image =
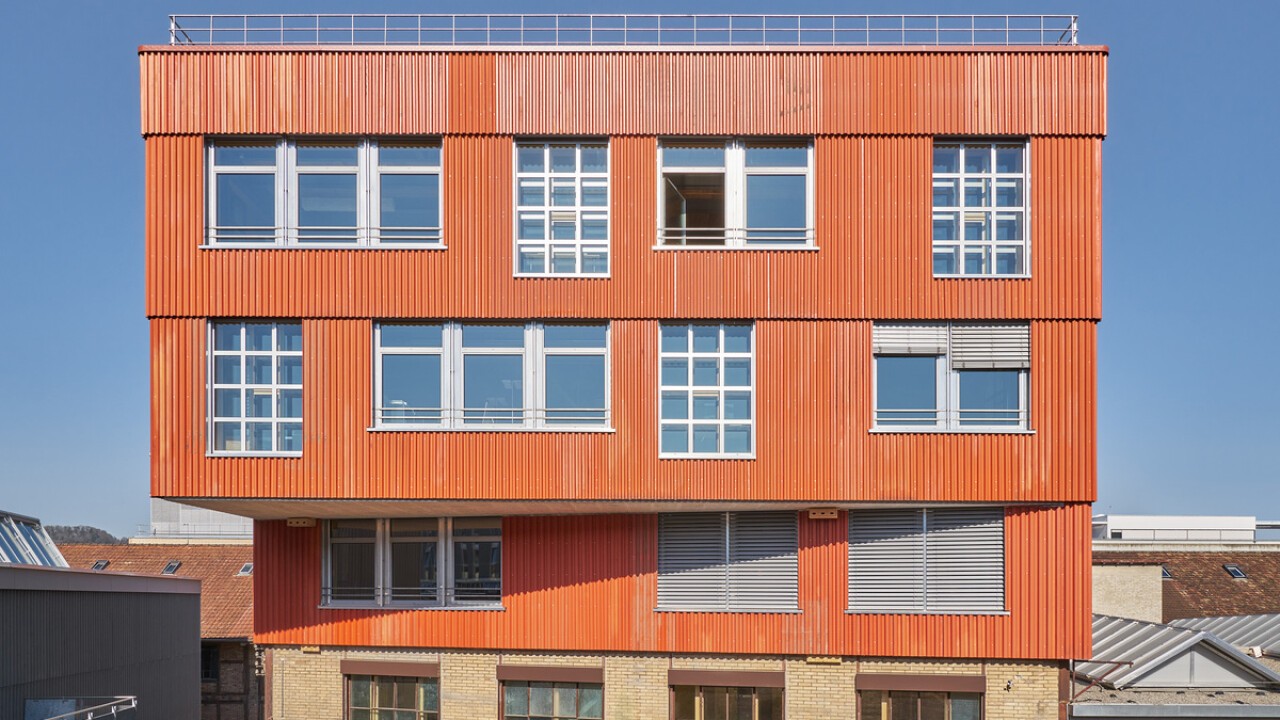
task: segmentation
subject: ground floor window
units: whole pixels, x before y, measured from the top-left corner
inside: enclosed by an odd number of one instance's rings
[[[783,720],[783,689],[773,687],[735,687],[679,685],[672,687],[672,720]]]
[[[982,695],[977,693],[962,693],[867,690],[858,692],[861,706],[860,720],[982,720]]]
[[[537,682],[507,681],[503,683],[503,717],[507,720],[577,720],[599,719],[603,717],[603,689],[601,684],[586,683]]]
[[[352,675],[347,678],[348,684],[346,720],[439,720],[439,680],[434,678],[389,677],[362,675]]]
[[[208,644],[201,644],[201,682],[217,682],[219,678],[220,650],[219,646]]]

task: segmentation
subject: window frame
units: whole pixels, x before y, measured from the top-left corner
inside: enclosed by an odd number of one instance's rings
[[[527,694],[535,683],[552,685],[552,693],[562,686],[570,685],[574,687],[575,693],[575,708],[581,708],[581,693],[584,686],[598,687],[600,691],[600,715],[596,717],[600,719],[605,718],[605,690],[603,682],[592,682],[545,680],[516,680],[500,679],[499,684],[499,717],[505,720],[509,718],[538,718],[543,716],[530,713],[509,715],[507,711],[507,691],[508,685],[525,685]],[[596,720],[596,718],[583,719],[579,710],[572,716],[572,720]],[[569,720],[570,716],[556,714],[552,713],[557,720],[563,718]]]
[[[668,685],[669,696],[668,703],[670,720],[677,720],[677,707],[676,698],[677,688],[684,687],[694,688],[694,709],[695,717],[699,720],[717,720],[706,716],[704,689],[709,688],[749,688],[752,692],[752,711],[751,715],[754,720],[759,717],[760,690],[776,690],[779,695],[781,714],[780,720],[784,720],[787,716],[787,691],[785,687],[728,684],[724,685],[702,684],[678,684],[672,683]]]
[[[513,278],[577,278],[610,279],[613,270],[612,179],[613,164],[612,145],[608,137],[597,139],[575,137],[559,139],[535,138],[518,139],[513,143],[512,180],[512,233],[513,251],[512,264]],[[573,212],[576,238],[572,240],[555,240],[551,238],[552,214],[557,211],[549,203],[552,197],[552,182],[555,177],[573,179],[579,201],[575,206],[565,206],[561,212]],[[551,170],[550,149],[554,146],[571,146],[575,148],[576,170],[572,173],[556,173]],[[544,204],[540,206],[521,206],[520,201],[521,181],[540,177],[544,187]],[[552,273],[552,246],[573,245],[575,255],[575,271],[568,273]],[[582,147],[604,145],[606,168],[603,173],[585,173],[582,168]],[[521,215],[530,213],[543,213],[544,238],[540,240],[521,240],[520,235]],[[520,149],[541,146],[544,153],[544,168],[542,172],[521,172],[519,162]],[[544,252],[544,272],[521,271],[521,247],[541,246]],[[591,180],[604,180],[605,202],[604,206],[588,206],[581,203],[583,187]],[[605,272],[586,272],[582,271],[584,248],[603,247],[606,266]],[[605,224],[605,238],[601,240],[582,239],[584,218],[603,213]]]
[[[201,649],[200,678],[200,683],[218,683],[220,680],[220,645],[213,643],[201,643]]]
[[[301,400],[305,406],[305,354],[303,324],[301,320],[273,318],[210,318],[206,323],[206,456],[211,457],[277,457],[282,458],[301,457],[303,450],[279,450],[279,432],[280,423],[297,424],[299,433],[305,433],[305,407],[297,418],[278,416],[281,390],[296,390],[303,394]],[[272,450],[221,450],[216,447],[216,428],[218,423],[239,422],[241,429],[240,441],[242,448],[247,444],[247,425],[251,422],[263,422],[248,416],[243,393],[253,387],[270,387],[272,399],[272,414],[269,420],[272,427]],[[246,382],[247,356],[266,356],[272,358],[272,382],[267,386]],[[238,418],[217,415],[216,396],[218,389],[234,389],[241,392],[241,413]],[[221,356],[240,356],[240,383],[216,383],[216,359]],[[269,351],[247,350],[247,329],[248,325],[271,325],[272,347]],[[279,360],[283,357],[298,357],[304,377],[298,385],[279,383]],[[219,325],[240,325],[240,346],[238,350],[218,350],[216,346],[216,332]],[[299,325],[300,350],[280,350],[278,338],[279,325]],[[300,441],[305,445],[305,434]]]
[[[725,138],[659,138],[657,152],[657,231],[653,249],[666,251],[679,250],[711,251],[738,250],[787,250],[802,251],[819,249],[817,241],[815,199],[815,143],[813,137],[771,138],[764,136],[737,136]],[[686,231],[681,242],[668,242],[674,230],[666,227],[666,176],[668,172],[690,174],[721,175],[724,179],[724,235],[722,244],[688,244]],[[764,241],[748,240],[749,229],[746,224],[747,210],[747,178],[752,175],[804,176],[806,199],[804,237],[800,240],[773,239]],[[749,168],[746,164],[746,149],[754,144],[767,145],[772,140],[806,148],[806,164],[803,174],[796,167],[772,166]],[[665,153],[666,147],[712,147],[721,144],[725,152],[723,166],[666,165]]]
[[[371,540],[342,540],[364,544],[372,543],[374,547],[373,599],[333,599],[332,594],[332,538],[330,529],[332,521],[346,518],[325,519],[321,522],[322,565],[319,608],[332,609],[346,608],[476,610],[503,610],[506,545],[502,530],[505,523],[500,516],[452,517],[442,516],[422,518],[350,518],[375,521],[375,537]],[[435,548],[437,575],[435,600],[430,602],[419,600],[399,600],[394,598],[392,580],[392,546],[396,540],[390,535],[393,520],[434,520],[438,522]],[[454,554],[453,522],[459,519],[483,519],[496,521],[499,550],[499,573],[496,601],[457,601],[456,596],[456,564]]]
[[[952,367],[953,347],[952,332],[954,327],[965,323],[941,323],[946,325],[946,346],[942,354],[892,352],[882,353],[872,352],[871,374],[872,392],[872,420],[869,433],[1031,434],[1035,432],[1031,422],[1030,368],[1007,368],[990,370]],[[933,423],[885,423],[880,406],[880,357],[932,357],[935,361],[934,373],[936,393],[934,409],[919,409],[919,412],[934,412],[936,416]],[[962,374],[994,371],[1017,372],[1019,406],[1015,411],[999,410],[962,410],[960,384]],[[1015,424],[983,424],[963,421],[963,412],[1016,412],[1018,416]]]
[[[353,710],[367,710],[371,716],[395,715],[399,717],[399,713],[412,713],[416,720],[440,720],[442,705],[440,677],[392,675],[382,675],[358,673],[343,673],[343,720],[350,720]],[[384,681],[389,680],[396,684],[406,682],[414,684],[415,705],[419,704],[422,697],[422,690],[416,686],[433,683],[436,687],[436,708],[432,710],[415,708],[411,710],[380,706],[374,698],[379,680]],[[369,678],[370,686],[370,708],[352,708],[353,695],[352,690],[352,681],[357,678]]]
[[[936,279],[1031,279],[1032,258],[1031,217],[1031,143],[1028,137],[995,138],[969,137],[935,137],[930,148],[930,274]],[[993,150],[1000,146],[1021,145],[1023,169],[1020,177],[1023,183],[1022,205],[1005,207],[1005,211],[1016,210],[1021,212],[1023,238],[1017,243],[1022,249],[1022,272],[1005,274],[994,272],[996,246],[1014,246],[1014,241],[1000,241],[995,238],[996,217],[1001,211],[995,203],[997,179],[1013,179],[1013,173],[998,173],[993,159],[990,172],[971,174],[965,172],[962,151],[957,172],[941,174],[947,179],[955,178],[958,190],[957,206],[934,206],[933,201],[934,183],[940,176],[932,170],[934,150],[939,146],[957,145],[964,149],[970,146],[987,146]],[[985,213],[990,219],[991,236],[989,240],[965,241],[964,234],[966,207],[962,204],[966,177],[991,180],[991,203],[980,210],[971,211]],[[956,273],[937,273],[934,267],[934,257],[939,243],[933,236],[933,219],[936,212],[956,213],[958,234],[954,241],[943,241],[943,247],[955,247],[959,257]],[[964,251],[967,246],[988,247],[992,252],[991,271],[979,273],[964,273]]]
[[[717,322],[707,321],[680,322],[676,321],[659,321],[658,326],[658,347],[656,391],[659,459],[724,459],[755,460],[758,443],[758,428],[757,387],[758,379],[757,324],[753,321],[740,322],[728,321]],[[725,435],[724,398],[727,392],[741,392],[745,387],[724,385],[724,368],[726,359],[739,359],[750,356],[750,385],[746,387],[750,394],[750,422],[733,421],[726,424],[748,426],[750,430],[750,448],[747,452],[733,453],[719,451],[714,453],[693,451],[693,426],[699,422],[693,415],[694,388],[714,388],[720,399],[720,418],[700,424],[716,424],[719,429],[718,447],[723,448]],[[707,357],[712,355],[717,359],[721,371],[719,384],[712,386],[697,386],[692,384],[694,362],[700,356]],[[682,424],[687,427],[688,452],[672,452],[661,449],[663,424]],[[685,358],[688,363],[688,386],[664,385],[662,379],[662,363],[666,358]],[[682,389],[689,394],[685,418],[664,419],[662,412],[663,393],[668,390],[677,391]],[[719,349],[713,353],[697,353],[693,348],[692,328],[697,325],[718,327]],[[724,349],[724,330],[726,326],[748,327],[750,336],[750,353],[727,353]],[[662,349],[662,331],[664,327],[686,327],[688,343],[686,352],[667,352]]]
[[[408,322],[396,320],[375,322],[373,337],[373,397],[370,431],[420,432],[614,432],[612,408],[612,323],[587,320],[562,322],[524,321],[438,321]],[[383,359],[386,355],[424,355],[437,353],[440,357],[441,376],[439,422],[387,422],[386,412],[393,409],[384,406]],[[522,357],[522,406],[509,412],[520,412],[520,422],[484,422],[484,418],[467,419],[463,400],[466,390],[464,364],[467,355],[517,355]],[[546,358],[555,356],[602,357],[604,370],[603,409],[582,409],[587,412],[603,411],[603,417],[599,423],[581,422],[569,423],[549,422],[547,405]],[[478,325],[523,325],[523,344],[522,348],[463,347],[463,327]],[[439,325],[441,329],[441,346],[383,347],[382,328],[391,325]],[[546,347],[545,329],[553,326],[596,326],[604,328],[605,338],[603,347]],[[414,409],[433,411],[437,408]]]
[[[910,693],[915,694],[916,710],[915,716],[916,720],[921,717],[920,706],[924,693],[945,695],[945,717],[949,720],[953,717],[952,702],[952,697],[956,695],[969,696],[976,696],[978,708],[978,720],[985,720],[987,715],[986,706],[986,692],[978,692],[943,690],[900,690],[866,689],[857,691],[856,710],[856,719],[861,720],[867,720],[866,709],[864,705],[864,693],[874,692],[882,694],[883,698],[881,703],[879,716],[880,720],[890,720],[895,717],[893,710],[893,693]]]
[[[296,136],[214,136],[205,141],[205,222],[202,248],[253,249],[446,249],[444,226],[444,147],[439,137]],[[302,237],[298,220],[299,176],[304,175],[351,174],[352,167],[343,166],[299,166],[297,160],[298,146],[354,146],[356,153],[356,222],[353,239],[307,239]],[[221,238],[217,224],[217,179],[220,174],[270,174],[274,179],[274,207],[276,226],[256,240]],[[404,240],[385,240],[381,223],[381,179],[385,175],[435,175],[437,179],[436,214],[440,227],[421,228],[423,238]],[[215,161],[215,149],[220,146],[258,145],[275,147],[275,165],[218,165]],[[438,148],[441,161],[436,165],[381,166],[380,147],[418,146]]]

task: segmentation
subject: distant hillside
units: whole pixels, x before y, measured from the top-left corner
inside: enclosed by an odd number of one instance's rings
[[[123,544],[127,540],[116,537],[105,531],[95,527],[80,525],[74,526],[46,525],[45,528],[56,544]]]

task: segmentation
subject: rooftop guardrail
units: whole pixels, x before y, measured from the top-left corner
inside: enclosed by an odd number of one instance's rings
[[[685,15],[559,14],[457,15],[441,14],[280,14],[272,15],[170,15],[170,45],[379,45],[392,46],[572,48],[731,47],[956,46],[990,45],[1067,46],[1078,44],[1078,15]]]

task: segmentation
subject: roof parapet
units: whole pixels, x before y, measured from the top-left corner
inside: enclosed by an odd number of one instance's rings
[[[665,49],[718,48],[917,46],[1073,46],[1078,44],[1078,15],[758,15],[736,14],[684,15],[636,14],[256,14],[234,15],[170,15],[170,45],[285,45],[442,47],[453,48],[661,48]]]

